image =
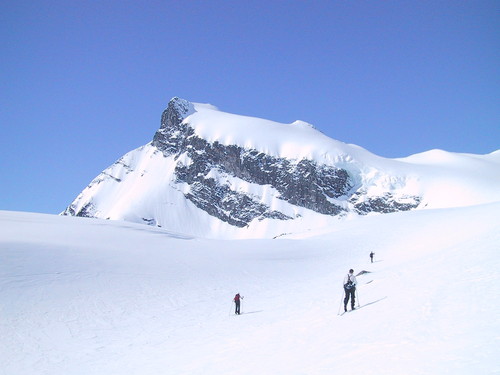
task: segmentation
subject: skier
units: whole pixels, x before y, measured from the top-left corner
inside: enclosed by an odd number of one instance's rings
[[[234,298],[233,301],[235,304],[235,314],[239,315],[240,313],[240,299],[241,299],[245,298],[239,295],[241,294],[237,293]]]
[[[355,276],[353,274],[354,270],[350,269],[348,274],[345,276],[344,281],[344,289],[345,293],[344,306],[344,311],[347,312],[347,305],[349,301],[349,297],[351,300],[351,310],[355,310],[355,293],[357,281]]]
[[[370,253],[371,263],[373,263],[373,261],[374,253],[372,252]]]

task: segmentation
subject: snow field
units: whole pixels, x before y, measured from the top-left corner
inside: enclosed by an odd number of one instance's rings
[[[340,222],[328,233],[314,235],[310,232],[276,240],[206,240],[166,232],[159,229],[129,223],[0,211],[0,374],[231,374],[337,374],[356,371],[365,374],[495,374],[500,370],[496,355],[499,339],[498,303],[495,297],[500,293],[497,253],[500,236],[499,203],[454,209],[427,210],[368,217]],[[349,268],[369,272],[358,277],[358,294],[362,309],[337,316],[343,295],[342,280]],[[241,316],[234,316],[232,298],[238,292],[244,296]],[[369,251],[375,251],[375,263],[370,264]]]

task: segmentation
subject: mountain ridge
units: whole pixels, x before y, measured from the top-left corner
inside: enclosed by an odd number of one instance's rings
[[[438,199],[432,193],[445,187],[460,190],[462,184],[435,184],[443,174],[449,178],[453,177],[453,170],[458,177],[463,170],[458,166],[464,159],[465,155],[433,150],[405,158],[387,159],[373,154],[359,146],[346,144],[328,137],[303,121],[284,124],[258,118],[225,113],[210,105],[194,103],[174,97],[161,115],[161,125],[150,143],[128,153],[96,177],[68,207],[62,214],[139,222],[179,231],[181,222],[188,225],[188,233],[205,237],[252,238],[270,238],[290,230],[295,231],[325,225],[332,225],[341,218],[377,213],[387,213],[429,207],[439,207]],[[497,193],[489,191],[490,183],[500,180],[489,172],[490,178],[477,184],[482,187],[483,200],[474,198],[474,191],[467,193],[462,189],[461,195],[447,201],[446,205],[460,205],[499,199]],[[498,158],[475,156],[471,173],[478,171],[477,165],[488,162],[498,166]],[[450,170],[444,173],[441,165],[432,161],[433,155],[438,153],[442,159],[452,158]],[[432,187],[430,192],[426,191],[426,184]]]

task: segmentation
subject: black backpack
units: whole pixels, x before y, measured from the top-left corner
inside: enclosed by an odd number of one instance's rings
[[[348,275],[348,280],[346,284],[344,284],[344,288],[348,290],[352,289],[354,286],[354,285],[350,278],[350,275]]]

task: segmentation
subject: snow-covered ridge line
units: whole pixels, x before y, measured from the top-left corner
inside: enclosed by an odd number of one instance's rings
[[[379,157],[358,146],[349,145],[331,138],[325,135],[306,122],[298,120],[288,124],[255,117],[245,116],[223,112],[210,105],[194,103],[194,112],[185,118],[184,122],[192,128],[196,135],[210,143],[218,142],[224,145],[236,145],[246,149],[256,150],[272,156],[298,160],[307,159],[330,165],[358,156],[378,158]]]

